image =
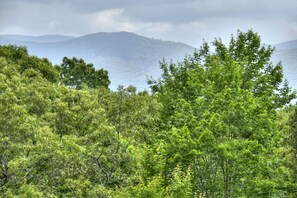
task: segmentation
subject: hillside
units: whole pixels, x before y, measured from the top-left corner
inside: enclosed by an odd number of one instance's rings
[[[0,36],[0,44],[14,44],[27,46],[29,53],[42,57],[47,57],[55,64],[59,64],[64,56],[82,58],[88,62],[92,62],[97,69],[102,68],[108,70],[111,82],[110,89],[116,89],[119,85],[123,85],[127,86],[131,84],[135,85],[139,89],[144,89],[147,87],[146,82],[147,76],[152,76],[156,77],[160,75],[159,65],[159,61],[164,58],[168,60],[172,59],[174,61],[183,59],[186,54],[193,54],[194,48],[186,44],[147,38],[132,33],[124,32],[118,32],[114,33],[96,33],[74,38],[68,37],[50,37],[46,36],[42,37],[8,36]],[[51,38],[48,42],[44,42],[44,38]]]
[[[284,70],[284,74],[285,78],[289,81],[290,86],[294,88],[295,89],[297,89],[297,40],[293,40],[295,41],[290,41],[282,43],[277,44],[274,46],[276,49],[275,53],[272,58],[274,62],[278,62],[281,61]]]
[[[99,33],[91,34],[79,37],[61,36],[57,35],[37,36],[4,35],[0,36],[0,44],[13,44],[27,46],[29,53],[42,57],[47,57],[55,64],[60,64],[63,56],[83,58],[86,62],[92,62],[97,69],[102,68],[108,70],[111,82],[110,88],[114,90],[120,85],[127,86],[131,84],[135,85],[139,89],[143,89],[147,88],[146,82],[147,76],[152,76],[156,79],[160,74],[159,61],[163,59],[176,61],[177,60],[182,60],[186,54],[193,54],[194,48],[190,46],[182,43],[152,39],[126,32],[116,32],[114,33]],[[290,85],[297,90],[297,40],[275,44],[276,51],[272,58],[274,63],[281,61],[284,69],[284,74]]]

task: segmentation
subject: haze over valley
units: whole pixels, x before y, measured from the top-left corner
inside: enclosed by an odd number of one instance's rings
[[[195,49],[194,47],[183,43],[149,38],[132,33],[126,32],[115,32],[113,33],[100,33],[90,34],[78,37],[57,35],[33,36],[11,35],[0,35],[0,45],[8,44],[12,44],[20,46],[26,46],[30,54],[40,57],[46,57],[54,64],[61,64],[63,56],[81,58],[88,62],[93,63],[96,69],[105,68],[109,73],[111,83],[110,88],[114,90],[120,85],[128,86],[132,85],[136,86],[140,91],[148,88],[146,81],[148,77],[152,77],[157,80],[161,73],[159,66],[159,61],[165,60],[174,62],[181,61],[187,55],[192,55]],[[295,72],[297,68],[297,40],[273,45],[276,49],[272,59],[275,64],[281,61],[284,69],[284,73],[285,77],[293,88],[297,90],[297,72]]]
[[[120,85],[128,86],[129,85],[133,85],[142,90],[147,87],[146,82],[147,77],[151,76],[156,77],[160,76],[159,63],[162,59],[177,61],[178,60],[182,60],[186,54],[191,54],[194,52],[194,48],[188,45],[181,43],[151,39],[131,33],[125,32],[116,32],[114,33],[101,33],[91,34],[79,37],[55,36],[42,36],[38,37],[26,36],[11,36],[13,35],[0,36],[0,44],[14,44],[23,46],[27,46],[29,53],[41,57],[46,57],[55,64],[60,64],[64,56],[82,58],[88,62],[92,62],[97,69],[102,68],[108,70],[111,81],[110,88],[115,89]]]

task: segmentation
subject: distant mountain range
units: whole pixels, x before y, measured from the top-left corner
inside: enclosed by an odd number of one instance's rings
[[[114,33],[101,33],[91,34],[79,37],[64,36],[58,35],[35,36],[3,35],[0,36],[0,45],[9,44],[13,44],[27,46],[29,53],[41,57],[47,57],[55,64],[60,64],[64,56],[82,58],[87,62],[92,62],[97,69],[102,68],[108,70],[111,82],[110,88],[114,90],[120,85],[127,86],[131,84],[136,86],[140,90],[147,88],[146,80],[148,76],[152,76],[156,79],[160,76],[161,72],[159,68],[159,61],[164,58],[169,61],[173,61],[182,60],[186,54],[193,54],[194,47],[181,43],[160,40],[148,38],[127,32],[116,32]],[[271,59],[276,63],[281,61],[284,68],[284,73],[285,77],[293,88],[297,90],[297,40],[276,44],[276,51]]]
[[[2,40],[12,40],[22,42],[28,42],[45,43],[60,42],[72,39],[76,38],[75,37],[59,35],[52,35],[36,36],[32,36],[14,35],[1,35],[0,38]]]
[[[13,44],[27,46],[29,53],[42,57],[47,57],[55,64],[61,64],[63,56],[82,58],[87,62],[92,62],[97,69],[102,68],[108,70],[111,82],[110,88],[114,90],[120,85],[128,86],[129,85],[134,85],[140,90],[147,88],[146,80],[148,76],[156,77],[160,76],[159,61],[163,59],[176,61],[184,58],[185,54],[191,54],[194,52],[194,48],[188,45],[181,43],[152,39],[126,32],[117,32],[115,33],[101,33],[91,34],[79,37],[72,37],[55,35],[43,36],[28,36],[6,35],[0,36],[0,45],[9,44]]]
[[[288,80],[289,84],[292,88],[297,90],[297,40],[292,40],[294,41],[290,41],[281,43],[274,45],[274,46],[276,50],[272,58],[273,62],[276,63],[281,62],[284,72],[284,77]]]

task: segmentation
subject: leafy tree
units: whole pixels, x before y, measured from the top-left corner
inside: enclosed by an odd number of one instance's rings
[[[108,122],[105,110],[99,102],[99,97],[102,92],[107,95],[111,92],[105,88],[97,89],[86,89],[76,90],[60,85],[54,84],[45,79],[38,70],[28,69],[22,73],[18,72],[21,65],[0,57],[0,100],[1,104],[0,127],[0,195],[5,197],[24,196],[42,196],[51,197],[55,196],[72,197],[94,196],[100,194],[105,195],[109,194],[107,189],[123,185],[133,172],[132,157],[127,148],[127,143],[133,139],[127,136],[118,138],[115,128]],[[122,151],[115,152],[119,144]]]
[[[21,47],[13,45],[8,45],[6,46],[0,46],[0,57],[4,57],[8,61],[16,64],[20,66],[18,69],[21,74],[30,71],[31,76],[35,76],[37,71],[37,73],[38,73],[44,78],[53,83],[58,82],[58,78],[59,73],[58,72],[53,66],[49,60],[45,58],[39,58],[35,56],[31,56],[29,55],[26,47]],[[36,72],[31,72],[34,71]]]
[[[294,190],[296,196],[297,194],[297,170],[296,166],[297,162],[297,109],[295,106],[295,111],[293,115],[291,117],[291,124],[290,122],[291,129],[292,141],[291,141],[293,149],[293,160],[292,158],[293,166],[293,179],[295,183]]]
[[[103,69],[97,70],[96,71],[92,63],[87,64],[83,59],[78,59],[74,57],[72,59],[65,57],[64,57],[61,65],[55,67],[61,72],[60,77],[60,82],[68,86],[73,88],[80,89],[82,88],[83,84],[85,84],[90,88],[97,88],[101,86],[108,88],[106,87],[108,87],[110,83],[107,71]]]
[[[50,197],[54,195],[70,197],[77,196],[86,196],[86,189],[91,192],[92,191],[90,183],[93,177],[99,177],[90,172],[91,167],[86,167],[87,161],[91,159],[86,150],[88,144],[92,145],[100,139],[91,139],[92,134],[100,132],[101,138],[106,131],[105,128],[112,130],[104,116],[104,111],[97,102],[94,103],[93,99],[96,96],[86,90],[77,91],[66,87],[53,84],[42,77],[40,72],[33,70],[27,70],[21,75],[18,68],[22,66],[7,61],[0,57],[0,100],[1,104],[0,108],[1,112],[0,119],[0,154],[1,158],[0,169],[0,195],[5,197],[14,196],[37,196],[45,196]],[[108,138],[112,139],[112,135],[105,134]],[[32,71],[35,75],[32,79]]]
[[[114,148],[108,155],[113,157],[113,163],[107,166],[111,167],[106,171],[115,178],[125,178],[124,176],[119,177],[119,173],[122,174],[119,170],[127,172],[133,173],[135,177],[130,177],[123,181],[120,180],[116,181],[126,184],[128,183],[133,185],[143,179],[142,171],[136,168],[142,165],[135,159],[140,160],[139,153],[143,153],[146,149],[146,145],[150,145],[154,144],[154,138],[156,137],[157,125],[159,119],[158,108],[158,104],[155,98],[146,92],[141,92],[137,93],[136,88],[132,86],[125,88],[120,86],[116,92],[104,92],[102,91],[98,92],[98,97],[99,103],[103,105],[106,111],[109,124],[114,127],[116,134],[112,143],[111,143]]]
[[[26,47],[24,47],[13,45],[5,45],[0,47],[0,56],[7,59],[8,60],[10,60],[15,63],[22,60],[24,58],[28,56],[28,52]]]
[[[187,173],[182,172],[179,165],[178,164],[172,173],[171,183],[167,189],[167,191],[166,193],[168,197],[178,198],[181,197],[193,197],[192,192],[192,186],[191,182],[192,178],[191,172],[192,172],[190,169],[185,172]]]
[[[280,181],[275,177],[281,168],[276,151],[279,146],[276,142],[279,137],[278,125],[274,122],[276,118],[276,110],[289,103],[296,96],[291,91],[287,83],[283,81],[282,67],[279,63],[274,67],[270,60],[274,48],[262,46],[260,37],[251,30],[245,33],[239,31],[236,38],[232,36],[229,46],[224,45],[220,39],[216,39],[213,43],[215,51],[210,52],[208,43],[204,43],[202,47],[191,56],[186,57],[184,61],[177,64],[161,62],[162,76],[158,81],[150,81],[153,92],[157,94],[159,100],[163,106],[161,116],[163,123],[161,130],[167,131],[164,136],[166,151],[164,156],[166,160],[164,174],[166,185],[170,185],[168,175],[179,166],[184,173],[190,166],[193,174],[193,192],[208,197],[239,197],[243,196],[252,197],[283,196],[290,193],[288,188],[280,185]]]

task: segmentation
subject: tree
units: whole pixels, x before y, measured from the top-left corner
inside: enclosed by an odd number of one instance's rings
[[[291,135],[292,141],[291,141],[293,149],[293,160],[292,158],[293,166],[293,179],[295,183],[294,189],[295,193],[296,196],[297,194],[297,166],[296,168],[297,160],[297,109],[295,106],[295,111],[291,118],[291,124],[290,122],[291,130]]]
[[[95,70],[95,69],[91,63],[87,64],[83,59],[78,59],[74,57],[72,59],[65,57],[64,57],[61,65],[56,67],[60,72],[60,82],[68,86],[73,88],[80,89],[82,88],[83,84],[85,84],[90,88],[97,88],[101,86],[108,88],[108,87],[110,83],[107,71],[103,69],[97,70]]]
[[[108,180],[113,181],[116,185],[123,184],[132,183],[132,185],[139,182],[137,177],[147,177],[142,174],[142,170],[138,171],[136,167],[140,164],[139,161],[134,160],[141,158],[138,153],[146,152],[144,146],[153,144],[157,129],[157,124],[159,120],[158,107],[159,107],[155,97],[151,96],[147,91],[137,93],[136,88],[132,86],[125,88],[121,85],[116,92],[104,92],[102,91],[98,92],[98,101],[105,108],[107,117],[110,125],[114,127],[116,134],[110,146],[113,148],[108,154],[113,160],[105,164],[101,163],[99,169],[105,168],[106,172],[110,176]],[[132,174],[135,176],[127,177],[126,172],[134,173]],[[127,178],[124,181],[123,178]]]
[[[37,58],[39,57],[29,55],[26,47],[17,46],[13,45],[9,45],[5,46],[0,46],[0,57],[6,58],[7,61],[13,63],[17,65],[19,65],[18,69],[21,74],[25,73],[26,72],[30,73],[31,77],[33,77],[38,73],[44,78],[53,83],[59,82],[58,81],[59,76],[58,78],[59,73],[58,72],[53,66],[49,60],[45,58]]]
[[[183,172],[191,168],[193,176],[193,192],[208,197],[234,197],[284,196],[290,194],[289,189],[281,185],[286,177],[274,177],[281,174],[281,166],[279,162],[279,157],[275,152],[279,145],[276,143],[280,132],[276,123],[276,110],[289,103],[295,96],[283,79],[282,67],[279,63],[275,66],[271,63],[270,58],[275,49],[261,45],[260,37],[250,29],[247,33],[239,32],[236,38],[232,36],[229,46],[224,45],[220,39],[213,41],[214,52],[210,52],[208,43],[204,43],[202,47],[191,56],[186,57],[183,62],[177,64],[161,61],[162,77],[158,80],[149,82],[153,91],[157,96],[163,107],[161,114],[163,122],[160,129],[166,131],[163,139],[166,143],[164,178],[166,185],[170,185],[170,178],[166,177],[179,166]]]
[[[140,145],[151,142],[152,132],[156,127],[154,123],[154,116],[158,114],[156,107],[157,100],[146,92],[137,93],[135,87],[121,88],[117,92],[113,92],[103,87],[89,89],[84,86],[79,90],[71,88],[48,81],[38,69],[29,68],[20,73],[22,58],[17,62],[1,57],[0,62],[0,183],[0,197],[26,196],[47,197],[88,197],[107,196],[113,192],[116,188],[136,185],[142,171],[137,171],[138,163],[136,158],[140,157],[137,151],[144,150]]]
[[[107,142],[101,138],[112,141],[114,132],[113,128],[107,123],[107,119],[104,115],[104,110],[95,98],[97,94],[86,89],[80,90],[70,89],[62,85],[54,84],[43,78],[40,71],[29,68],[20,74],[20,59],[18,64],[8,59],[0,57],[0,132],[0,196],[7,197],[21,196],[36,197],[40,197],[44,196],[48,197],[59,196],[71,197],[76,196],[85,196],[94,189],[90,182],[96,183],[95,179],[103,175],[94,175],[92,168],[87,162],[92,160],[86,149],[96,144],[102,145],[101,149],[111,149],[103,143]]]

